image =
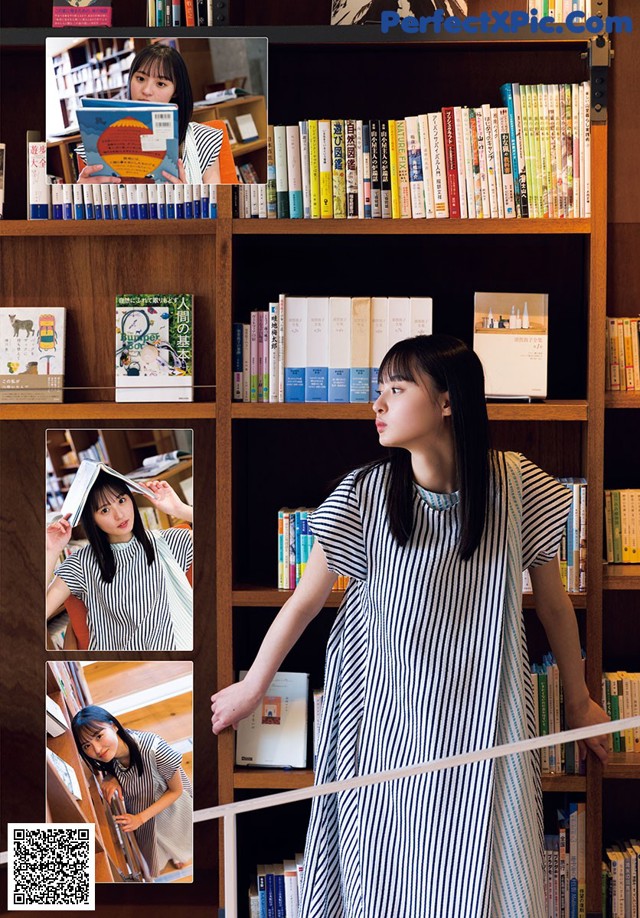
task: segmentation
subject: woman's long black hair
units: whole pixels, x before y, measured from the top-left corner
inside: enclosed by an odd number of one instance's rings
[[[94,518],[95,512],[111,498],[126,495],[132,497],[130,490],[122,480],[101,469],[89,494],[81,514],[81,521],[87,537],[97,559],[103,579],[106,583],[111,583],[116,573],[116,557],[107,536],[97,525]],[[132,498],[133,516],[133,536],[143,545],[149,567],[155,559],[155,550],[151,539],[146,531],[136,504]]]
[[[98,705],[91,705],[83,708],[73,717],[71,726],[74,738],[80,755],[93,771],[103,771],[117,777],[113,762],[105,762],[90,758],[83,750],[83,744],[89,736],[94,735],[100,731],[100,725],[108,724],[116,728],[119,736],[127,746],[130,756],[130,766],[135,765],[139,776],[143,775],[144,769],[139,747],[133,737],[114,716]]]
[[[461,527],[459,551],[462,560],[468,560],[478,547],[483,534],[489,497],[490,465],[490,437],[484,390],[484,373],[479,357],[460,340],[450,335],[437,334],[406,339],[395,344],[384,357],[379,369],[379,380],[392,378],[419,383],[428,375],[438,393],[448,392],[454,439],[457,481],[460,494]],[[387,495],[387,511],[392,534],[400,545],[406,545],[413,528],[413,500],[414,496],[411,454],[403,448],[390,448],[388,457],[370,464],[358,474],[360,478],[369,469],[388,462],[390,466],[390,483]]]
[[[153,77],[158,77],[171,81],[175,87],[175,93],[171,101],[178,105],[179,128],[179,141],[181,145],[184,141],[186,133],[193,111],[193,93],[186,65],[180,53],[170,46],[159,43],[154,43],[146,46],[138,52],[132,63],[129,73],[128,92],[131,97],[131,86],[132,78],[136,72],[140,70]]]

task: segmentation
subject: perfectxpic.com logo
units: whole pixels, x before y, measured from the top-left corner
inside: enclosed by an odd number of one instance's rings
[[[395,11],[383,11],[381,15],[381,30],[384,35],[398,27],[406,34],[422,34],[427,33],[456,35],[465,33],[474,35],[506,33],[513,34],[528,27],[532,34],[541,33],[545,34],[562,33],[565,29],[572,34],[585,34],[590,35],[632,32],[632,22],[630,16],[587,17],[583,11],[574,11],[568,14],[564,23],[556,22],[552,16],[538,17],[538,11],[534,9],[529,13],[519,11],[491,12],[483,12],[477,16],[464,17],[447,16],[444,10],[438,9],[432,15],[419,17],[409,16],[402,17]]]

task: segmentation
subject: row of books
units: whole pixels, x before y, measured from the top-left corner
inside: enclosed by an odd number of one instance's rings
[[[606,324],[606,390],[611,391],[631,391],[640,392],[640,320],[636,317],[607,317]]]
[[[606,859],[602,865],[603,890],[602,905],[602,914],[608,918],[640,918],[640,839],[631,839],[606,847]]]
[[[559,480],[572,491],[572,501],[565,528],[563,532],[559,549],[559,556],[561,576],[565,589],[569,592],[586,592],[587,522],[587,484],[585,478],[560,478]]]
[[[419,334],[431,334],[433,303],[430,297],[311,297],[280,294],[277,302],[270,303],[268,310],[251,312],[251,323],[233,323],[233,342],[234,400],[250,402],[316,402],[349,403],[373,401],[377,396],[377,368],[388,349],[397,341]]]
[[[298,918],[300,890],[304,869],[303,854],[296,854],[295,859],[287,860],[281,863],[256,866],[256,879],[251,884],[249,891],[249,918]]]
[[[640,563],[640,489],[605,489],[605,537],[606,557],[608,563]]]
[[[612,720],[636,716],[640,715],[640,674],[622,671],[616,672],[604,672],[602,679],[602,705]],[[640,753],[640,727],[620,732],[615,732],[612,736],[613,752],[631,752]]]
[[[305,570],[315,539],[308,523],[309,514],[316,508],[283,508],[278,511],[278,589],[293,590],[299,582]],[[346,590],[349,578],[343,575],[339,575],[333,587],[334,591]]]
[[[501,108],[448,106],[437,112],[391,120],[313,119],[292,125],[275,125],[268,128],[267,167],[267,217],[290,218],[474,218],[573,218],[590,216],[590,83],[554,84],[528,85],[509,82],[500,87],[503,103]]]
[[[564,702],[562,684],[560,679],[558,665],[551,654],[545,654],[542,664],[532,664],[531,672],[537,735],[544,736],[565,730]],[[547,747],[540,750],[541,774],[580,774],[585,772],[580,758],[577,743],[566,743]]]
[[[591,15],[591,0],[528,0],[528,10],[529,14],[535,13],[540,18],[544,16],[550,16],[557,22],[566,21],[567,17],[573,12],[581,12],[589,16]]]
[[[115,402],[166,401],[193,401],[193,296],[189,294],[125,294],[116,296],[114,369],[115,369]],[[28,307],[0,308],[0,402],[62,402],[64,389],[65,331],[65,307],[50,307],[46,312]],[[80,457],[108,461],[95,447],[97,454]]]
[[[586,914],[586,804],[582,801],[572,802],[564,810],[558,810],[557,821],[557,834],[544,834],[544,888],[548,918],[584,918]]]
[[[144,220],[167,219],[215,219],[217,215],[217,186],[205,184],[171,184],[139,183],[117,184],[113,183],[85,184],[49,183],[45,181],[39,188],[30,184],[29,219],[80,220]]]

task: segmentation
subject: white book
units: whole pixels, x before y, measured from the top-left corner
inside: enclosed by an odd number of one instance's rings
[[[480,358],[485,374],[485,392],[488,397],[515,398],[545,398],[547,391],[548,316],[548,295],[529,293],[500,293],[475,293],[475,300],[473,349]]]
[[[259,138],[259,133],[251,113],[245,113],[247,114],[236,115],[235,122],[243,142],[248,142],[256,140]]]
[[[364,165],[363,154],[362,131],[362,120],[356,120],[356,167],[358,198],[358,209],[357,214],[359,219],[364,219]]]
[[[57,773],[71,795],[77,800],[82,800],[82,795],[80,785],[74,768],[50,749],[46,749],[47,758]]]
[[[487,180],[489,200],[489,210],[491,218],[496,218],[499,216],[498,211],[496,177],[496,167],[492,125],[491,110],[489,104],[483,104],[482,108],[484,135],[485,158],[486,162]]]
[[[405,118],[406,139],[411,201],[411,213],[413,218],[426,218],[423,169],[422,156],[417,116],[409,116]]]
[[[378,373],[381,362],[389,347],[388,342],[388,297],[371,297],[370,336],[371,367],[370,380],[370,401],[375,401],[378,396]]]
[[[464,140],[462,110],[460,106],[454,106],[454,113],[455,141],[456,147],[457,169],[460,215],[461,219],[466,219],[469,215],[468,211],[466,185],[466,177],[464,151]]]
[[[251,328],[250,323],[243,323],[242,329],[243,333],[243,361],[242,384],[242,401],[248,403],[251,401],[250,390],[250,379],[251,333]]]
[[[430,146],[429,125],[427,115],[423,114],[418,116],[418,129],[422,163],[422,169],[424,186],[425,216],[428,219],[435,218],[435,212],[431,158]]]
[[[573,183],[574,217],[582,217],[583,215],[581,208],[583,156],[580,155],[583,148],[581,141],[581,136],[583,132],[583,120],[580,114],[580,88],[578,84],[571,84],[571,91],[572,122],[573,128]]]
[[[350,390],[349,401],[353,403],[369,402],[370,356],[370,318],[371,302],[370,297],[352,297],[351,302]]]
[[[279,302],[270,302],[268,311],[269,317],[269,360],[268,364],[269,380],[269,403],[278,403],[279,353],[279,330],[278,326],[279,310]]]
[[[388,331],[387,350],[391,348],[397,342],[411,337],[411,306],[409,297],[388,297]]]
[[[259,187],[257,183],[251,183],[245,187],[245,194],[248,188],[250,199],[250,209],[252,218],[259,218],[259,198],[258,189]]]
[[[329,365],[328,400],[332,403],[349,403],[350,362],[351,334],[350,328],[351,322],[351,297],[329,297]]]
[[[329,297],[307,297],[307,360],[305,378],[305,402],[328,402],[329,335]]]
[[[267,689],[265,695],[251,715],[240,721],[237,732],[236,749],[236,764],[240,766],[280,767],[305,768],[307,763],[307,710],[309,674],[278,672]],[[240,671],[240,681],[246,677],[246,671]]]
[[[48,694],[46,697],[46,731],[48,735],[53,737],[61,735],[67,730],[69,725],[61,708]]]
[[[499,107],[498,114],[501,159],[502,185],[504,209],[504,214],[505,218],[516,218],[515,197],[515,188],[513,176],[513,164],[511,156],[509,135],[508,112],[506,107]]]
[[[303,205],[301,161],[299,125],[286,125],[286,141],[287,175],[289,202],[289,217],[297,219],[304,217]]]
[[[284,354],[284,401],[300,403],[305,401],[305,384],[307,360],[307,298],[286,295],[284,305],[285,327]]]
[[[591,129],[590,125],[591,90],[590,83],[586,80],[582,85],[584,89],[584,123],[582,135],[584,148],[584,165],[582,169],[583,186],[582,198],[584,202],[583,217],[591,217]]]
[[[276,179],[276,195],[278,207],[278,217],[288,216],[288,177],[287,154],[287,133],[285,125],[275,125],[273,129],[274,137],[274,152]],[[287,211],[283,214],[283,207]]]
[[[433,302],[432,297],[410,297],[410,336],[413,337],[419,335],[432,335],[432,324]]]
[[[63,402],[63,394],[65,359],[65,307],[17,307],[0,307],[0,403],[28,402],[32,403]]]
[[[120,212],[118,192],[118,186],[114,184],[109,184],[106,186],[109,190],[112,219],[119,219],[121,215]]]
[[[303,216],[306,220],[311,218],[311,194],[310,171],[308,121],[299,121],[300,153],[301,173],[303,208]]]
[[[129,183],[125,186],[126,190],[129,219],[138,219],[139,215],[136,184],[132,183]],[[172,202],[175,207],[175,187],[172,183],[170,186],[172,198]],[[167,189],[167,200],[169,200],[169,189]],[[91,188],[91,186],[84,185],[83,188]],[[85,200],[85,206],[87,205],[86,198]]]
[[[294,860],[285,860],[283,864],[284,880],[285,916],[293,918],[297,918],[299,907],[299,900],[297,874],[297,867]]]
[[[267,186],[263,183],[257,184],[258,194],[258,215],[259,219],[265,219],[268,217],[267,196]]]
[[[40,136],[35,132],[27,132],[27,212],[29,220],[42,219],[48,219],[50,215],[50,186],[47,181],[47,146],[45,142],[35,139]]]
[[[119,185],[117,186],[118,198],[118,203],[120,214],[120,218],[124,219],[126,214],[128,218],[128,206],[127,189],[125,185]],[[75,194],[74,196],[74,205],[75,203]]]
[[[55,183],[51,185],[51,217],[55,220],[63,220],[63,185],[60,183]]]
[[[505,215],[504,209],[503,188],[502,163],[499,124],[498,111],[497,107],[490,110],[491,118],[491,126],[492,142],[494,157],[494,164],[496,191],[496,200],[498,212],[498,216],[501,220]]]
[[[184,193],[184,213],[185,219],[193,219],[194,185],[187,183],[182,186]],[[155,195],[156,185],[147,185],[146,188],[150,209],[153,198],[158,197]],[[148,215],[151,216],[151,208]]]
[[[475,109],[478,150],[479,169],[482,209],[482,216],[486,219],[490,218],[491,214],[489,195],[488,174],[488,168],[486,156],[484,132],[484,122],[483,106],[480,106]]]
[[[66,183],[62,185],[63,191],[63,219],[73,219],[74,215],[73,206],[73,185]],[[115,204],[117,209],[117,193],[115,185],[109,185],[108,187],[116,192]],[[113,197],[111,203],[113,212],[114,206]],[[113,217],[117,218],[118,214],[114,212]],[[1,206],[0,204],[0,218],[2,213]]]
[[[285,308],[286,296],[280,293],[278,300],[278,379],[277,388],[278,396],[277,401],[282,404],[285,400],[284,393],[284,382],[285,378],[284,365],[285,339]]]
[[[84,219],[85,217],[84,199],[83,192],[83,186],[79,184],[72,185],[73,207],[73,219]],[[120,188],[124,188],[124,186],[116,186],[120,192]],[[121,218],[123,215],[121,207]],[[125,206],[126,204],[126,196],[125,198]]]
[[[475,200],[475,183],[473,169],[473,155],[470,124],[469,117],[470,117],[469,108],[465,106],[461,108],[462,129],[463,137],[463,150],[465,170],[465,181],[467,200],[468,215],[470,219],[475,219],[477,216]]]
[[[138,215],[139,219],[149,219],[149,206],[147,190],[147,186],[141,182],[136,185],[136,192],[138,208]],[[184,206],[184,185],[176,185],[176,206],[179,201]]]
[[[95,219],[103,219],[102,204],[102,197],[101,184],[93,184],[89,186],[92,194],[94,214]]]

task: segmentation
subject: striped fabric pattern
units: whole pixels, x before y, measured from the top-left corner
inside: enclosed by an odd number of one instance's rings
[[[142,546],[134,536],[129,542],[112,544],[116,557],[116,572],[112,583],[104,583],[92,546],[86,546],[64,560],[55,573],[66,583],[73,595],[81,599],[87,607],[87,621],[90,637],[88,650],[112,650],[127,651],[175,649],[175,638],[169,607],[164,571],[157,557],[150,567]],[[185,572],[193,562],[193,543],[190,529],[167,529],[160,532],[180,566]]]
[[[123,790],[126,811],[135,814],[154,804],[168,788],[167,783],[179,768],[183,789],[183,793],[174,803],[159,814],[146,822],[134,833],[152,876],[157,876],[170,859],[186,862],[192,860],[192,792],[190,782],[181,766],[182,756],[163,739],[154,733],[138,731],[129,731],[140,749],[143,765],[143,775],[139,776],[136,767],[123,768],[118,762],[113,763],[116,776]]]
[[[567,490],[518,454],[494,454],[492,509],[480,547],[467,563],[457,558],[459,493],[445,495],[414,489],[414,529],[407,545],[399,548],[388,530],[385,507],[388,467],[375,467],[356,483],[352,472],[311,518],[312,530],[323,546],[331,569],[352,578],[331,634],[327,651],[324,703],[316,781],[323,782],[414,764],[493,745],[505,734],[519,739],[530,734],[530,693],[520,605],[521,540],[527,545],[530,563],[542,563],[557,545],[568,508]],[[302,918],[491,918],[541,918],[542,865],[539,820],[539,780],[534,762],[522,770],[496,769],[493,763],[482,763],[314,800],[307,840],[301,913]],[[518,693],[513,704],[505,703],[504,691]],[[525,781],[525,791],[515,796],[514,783]],[[509,846],[519,838],[514,856]],[[521,531],[532,520],[532,532]]]

